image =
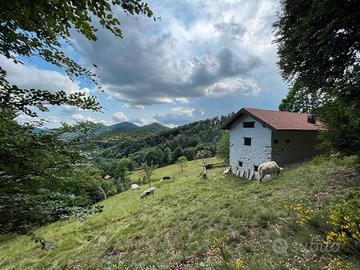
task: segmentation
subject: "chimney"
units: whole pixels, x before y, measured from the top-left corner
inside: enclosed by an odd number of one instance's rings
[[[314,115],[310,114],[309,116],[308,114],[307,121],[307,122],[312,124],[316,124],[316,117]]]

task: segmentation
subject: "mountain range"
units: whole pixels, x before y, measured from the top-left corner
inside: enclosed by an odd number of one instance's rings
[[[96,135],[106,136],[120,134],[140,135],[139,136],[154,134],[159,133],[170,130],[170,128],[165,126],[158,123],[154,123],[142,126],[139,126],[135,124],[128,122],[123,122],[108,126],[100,124],[96,131]]]
[[[95,133],[97,136],[101,136],[124,135],[135,135],[140,136],[156,134],[166,131],[170,130],[171,128],[165,126],[158,123],[154,123],[142,126],[139,126],[130,122],[123,122],[108,126],[101,124],[97,124],[97,127],[95,129]],[[48,133],[51,129],[35,127],[31,130],[35,134]]]

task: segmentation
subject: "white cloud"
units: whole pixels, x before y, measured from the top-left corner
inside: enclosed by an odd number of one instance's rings
[[[119,122],[123,122],[128,120],[127,116],[122,112],[118,112],[114,114],[113,114],[112,118],[114,119],[112,120]]]
[[[108,126],[112,125],[114,123],[110,120],[106,120],[105,119],[98,121],[98,123]]]
[[[0,65],[3,69],[7,71],[7,78],[9,82],[16,85],[21,88],[32,89],[37,89],[48,90],[53,92],[62,90],[68,93],[82,91],[88,94],[90,90],[86,88],[81,89],[78,83],[71,80],[68,76],[56,71],[49,70],[43,69],[38,68],[32,65],[17,64],[3,56],[0,56]]]
[[[176,108],[171,108],[170,111],[176,114],[185,114],[191,117],[202,115],[205,113],[197,109],[193,108],[188,108],[178,107],[174,107]]]
[[[144,118],[134,118],[136,119],[131,119],[129,120],[130,122],[136,124],[134,125],[142,126],[150,124],[156,122],[154,119]]]
[[[174,128],[180,126],[176,124],[164,124],[162,125],[166,126],[170,128]]]
[[[40,122],[38,118],[34,118],[22,113],[20,114],[15,118],[18,123],[23,124],[28,124],[36,126],[40,126],[41,124],[41,120]]]
[[[260,92],[260,89],[255,81],[248,79],[243,79],[239,77],[234,77],[232,78],[228,78],[221,80],[217,82],[205,89],[205,91],[208,96],[212,96],[216,97],[228,95],[238,93],[245,95],[254,95]]]
[[[143,110],[145,109],[143,105],[138,105],[125,103],[125,108],[135,109],[139,110]]]
[[[127,16],[120,15],[124,31],[124,39],[120,41],[110,34],[100,30],[98,42],[90,43],[80,38],[75,39],[86,62],[97,64],[101,83],[106,94],[110,96],[115,100],[127,103],[131,106],[167,103],[187,103],[189,98],[194,97],[215,96],[232,94],[249,95],[258,93],[261,89],[257,81],[262,78],[257,73],[257,69],[267,67],[269,62],[276,70],[275,59],[275,45],[271,43],[272,37],[272,24],[279,4],[268,0],[248,1],[237,0],[237,1],[216,1],[211,2],[199,1],[184,1],[159,4],[155,2],[150,4],[155,13],[162,17],[162,21],[152,22],[147,18],[141,17],[134,21]],[[229,90],[223,89],[227,82],[236,78],[238,87],[233,87]]]
[[[82,114],[74,114],[70,117],[77,122],[88,121],[96,123],[97,121],[97,120],[89,116],[85,116]]]
[[[176,97],[174,100],[175,102],[181,104],[185,104],[189,103],[189,102],[188,98],[182,97]]]
[[[204,116],[204,112],[198,109],[194,108],[174,107],[176,108],[171,108],[169,113],[162,115],[155,115],[154,118],[156,120],[163,124],[164,124],[170,127],[171,126],[176,126],[194,121],[199,120]]]
[[[47,116],[45,117],[46,125],[49,128],[57,128],[61,126],[63,122],[64,122],[62,118],[57,116]]]
[[[94,71],[98,74],[105,97],[101,94],[99,98],[109,115],[103,120],[107,125],[113,122],[111,106],[117,101],[122,102],[120,109],[126,118],[119,114],[119,121],[130,121],[142,125],[157,121],[170,126],[174,126],[238,109],[243,106],[262,106],[275,108],[286,91],[277,67],[276,47],[272,42],[273,37],[272,24],[279,9],[279,1],[265,0],[234,0],[214,1],[194,0],[172,1],[150,1],[149,3],[156,16],[161,16],[162,20],[154,22],[147,17],[139,17],[135,20],[129,16],[120,14],[124,39],[120,40],[104,30],[98,30],[98,40],[94,43],[74,35],[74,43],[78,46],[77,56],[83,64],[97,64],[98,68]],[[12,81],[23,87],[47,88],[51,90],[68,89],[91,91],[80,87],[79,83],[73,82],[61,73],[31,66],[16,65],[0,57],[0,65],[10,70],[9,75]],[[75,108],[65,107],[59,109],[66,119],[73,119],[70,115],[87,114]],[[200,106],[206,113],[193,109]],[[168,111],[169,105],[165,105],[170,103],[173,108]],[[166,104],[158,106],[147,106],[155,104]]]
[[[28,124],[37,127],[39,127],[44,128],[42,127],[51,128],[58,128],[62,125],[63,119],[57,116],[47,115],[43,117],[35,118],[22,113],[16,117],[16,121],[21,124]]]

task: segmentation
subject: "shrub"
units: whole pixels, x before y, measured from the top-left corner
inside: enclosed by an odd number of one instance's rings
[[[115,182],[102,180],[101,182],[101,186],[106,194],[107,197],[115,195],[117,192],[116,187],[114,183]]]
[[[284,205],[285,209],[289,210],[291,214],[293,214],[294,215],[296,219],[296,223],[300,225],[303,225],[308,221],[314,217],[315,213],[315,211],[304,206],[300,204],[296,204],[298,205]]]
[[[200,150],[200,152],[199,150],[195,156],[195,159],[203,159],[208,158],[212,156],[211,152],[206,150]]]
[[[360,247],[360,199],[358,194],[357,197],[349,200],[342,204],[337,205],[332,211],[330,217],[329,225],[333,228],[328,233],[326,239],[327,244],[337,243],[344,251],[351,252],[359,253]]]
[[[109,197],[117,194],[117,189],[115,188],[113,188],[109,190],[106,192],[107,197]]]
[[[90,204],[93,204],[102,200],[106,199],[106,194],[104,190],[101,186],[100,184],[97,184],[91,187],[87,190],[88,196],[89,196]]]
[[[216,154],[219,157],[223,159],[224,159],[225,163],[229,161],[230,145],[230,135],[229,131],[224,131],[217,145]]]
[[[182,173],[184,169],[186,165],[186,164],[188,161],[187,157],[185,156],[181,156],[181,158],[180,156],[176,162],[177,163],[181,170]]]
[[[326,269],[331,270],[351,270],[352,268],[350,264],[343,260],[337,257],[336,257],[331,260],[331,261],[328,265]]]

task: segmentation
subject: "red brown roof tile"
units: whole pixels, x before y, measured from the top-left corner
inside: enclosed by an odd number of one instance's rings
[[[231,126],[231,124],[244,115],[248,115],[253,118],[272,129],[277,130],[300,130],[315,131],[320,130],[324,128],[322,124],[317,120],[316,124],[308,123],[308,116],[311,114],[305,113],[301,113],[281,111],[264,110],[260,109],[247,108],[243,108],[230,119],[225,123],[224,128],[228,130]]]

